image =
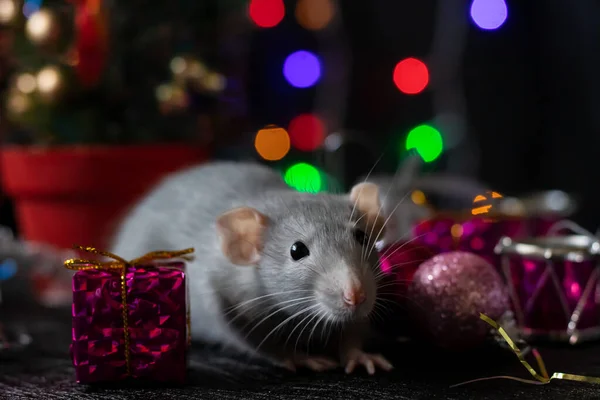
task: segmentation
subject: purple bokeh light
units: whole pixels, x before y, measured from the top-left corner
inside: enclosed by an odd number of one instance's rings
[[[318,81],[321,76],[321,63],[318,57],[314,54],[308,51],[300,50],[289,55],[284,62],[283,73],[287,81],[293,86],[297,88],[307,88],[314,85]]]
[[[506,21],[508,14],[507,6],[504,0],[473,0],[470,11],[471,17],[474,23],[480,28],[486,30],[493,30],[497,29]]]

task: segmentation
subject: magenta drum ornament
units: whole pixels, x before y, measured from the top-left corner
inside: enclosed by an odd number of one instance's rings
[[[526,235],[526,227],[524,219],[517,217],[508,217],[497,219],[492,219],[484,217],[470,217],[464,218],[448,215],[449,216],[439,215],[439,216],[426,220],[416,225],[413,230],[416,240],[429,248],[434,249],[438,254],[453,251],[465,251],[479,255],[494,266],[498,266],[498,256],[494,253],[494,249],[499,240],[504,236],[513,237],[520,237]]]
[[[450,213],[438,212],[431,218],[421,221],[413,227],[413,234],[417,241],[431,248],[435,249],[440,253],[452,251],[467,251],[479,255],[494,265],[499,267],[499,258],[494,250],[501,237],[519,238],[536,237],[549,234],[551,228],[570,215],[576,210],[576,203],[572,197],[562,191],[551,191],[541,192],[522,198],[505,197],[495,191],[489,191],[474,197],[471,210],[460,213]]]
[[[545,340],[574,344],[600,338],[600,240],[587,235],[569,235],[565,236],[550,236],[525,239],[501,238],[494,251],[501,257],[501,270],[507,282],[513,310],[521,334],[527,340]]]

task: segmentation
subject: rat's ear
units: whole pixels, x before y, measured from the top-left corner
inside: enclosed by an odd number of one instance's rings
[[[266,216],[253,208],[245,207],[241,207],[230,210],[219,216],[216,223],[217,231],[220,239],[222,252],[233,264],[240,265],[252,265],[258,263],[263,245],[264,232],[269,222]]]
[[[359,215],[369,228],[373,232],[377,234],[380,232],[383,233],[384,219],[383,211],[381,209],[380,191],[379,186],[373,183],[365,182],[354,185],[349,196],[352,203]],[[375,238],[375,240],[379,240],[379,238]]]

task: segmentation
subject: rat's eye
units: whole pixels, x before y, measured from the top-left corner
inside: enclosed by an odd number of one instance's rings
[[[367,236],[365,232],[359,229],[355,229],[357,230],[354,230],[354,237],[358,243],[359,242],[362,245],[366,245],[369,241]]]
[[[290,253],[291,256],[294,261],[297,261],[308,256],[309,255],[309,251],[306,245],[300,241],[295,243],[291,246]]]

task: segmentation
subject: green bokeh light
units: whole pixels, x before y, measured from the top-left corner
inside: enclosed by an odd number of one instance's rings
[[[284,179],[287,184],[293,188],[301,192],[305,192],[316,193],[322,191],[323,181],[320,171],[315,167],[306,163],[297,163],[287,169],[284,175]]]
[[[420,125],[411,130],[408,135],[406,141],[406,150],[415,149],[423,159],[426,162],[430,162],[439,157],[443,150],[443,141],[440,132],[436,129],[429,125]]]

